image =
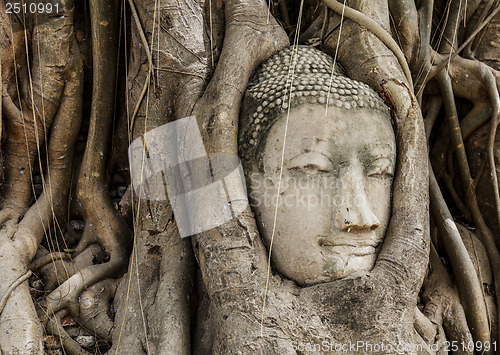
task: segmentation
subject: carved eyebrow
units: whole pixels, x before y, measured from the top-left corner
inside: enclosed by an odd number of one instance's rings
[[[392,144],[388,143],[368,143],[370,144],[366,144],[363,148],[362,151],[368,153],[372,153],[374,149],[379,149],[382,151],[378,153],[374,155],[375,154],[369,154],[372,156],[377,158],[382,157],[389,158],[393,161],[393,153],[395,153],[395,149]]]
[[[377,160],[382,159],[388,159],[390,163],[393,167],[395,164],[395,150],[393,146],[389,143],[372,143],[370,144],[366,144],[361,151],[358,152],[358,156],[363,165],[367,167]],[[377,152],[373,152],[376,148]]]
[[[313,149],[305,149],[307,150],[298,154],[297,154],[290,158],[285,161],[285,165],[287,165],[292,161],[299,158],[304,157],[302,156],[314,155],[318,154],[327,159],[332,166],[333,166],[333,160],[323,152]]]
[[[296,157],[298,156],[310,154],[319,154],[323,156],[328,159],[332,164],[333,162],[333,160],[324,152],[317,150],[313,148],[314,149],[308,149],[305,151],[301,153],[296,155]]]
[[[392,151],[393,149],[393,145],[390,143],[368,143],[365,145],[365,149],[380,148],[387,148]]]

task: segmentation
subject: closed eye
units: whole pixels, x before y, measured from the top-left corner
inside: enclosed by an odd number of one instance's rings
[[[297,166],[289,167],[288,170],[293,171],[314,171],[322,173],[328,173],[330,170],[328,168],[322,167],[318,165],[314,164],[306,164],[308,165],[301,166]]]
[[[287,170],[293,171],[297,171],[301,170],[307,172],[315,172],[326,173],[332,171],[332,165],[331,160],[322,153],[314,152],[308,152],[294,157],[287,162],[285,166]]]

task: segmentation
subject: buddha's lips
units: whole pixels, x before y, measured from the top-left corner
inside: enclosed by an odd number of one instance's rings
[[[371,252],[369,253],[373,253],[375,249],[381,242],[376,238],[375,233],[370,233],[366,234],[343,236],[333,236],[329,237],[323,236],[318,236],[317,238],[319,246],[324,247],[343,247],[348,248],[353,251],[355,250],[355,254],[358,254],[358,251],[364,255],[366,250]]]
[[[366,256],[375,254],[376,250],[373,246],[356,246],[348,245],[342,244],[344,245],[322,245],[321,247],[327,249],[329,254],[347,255],[360,256]]]

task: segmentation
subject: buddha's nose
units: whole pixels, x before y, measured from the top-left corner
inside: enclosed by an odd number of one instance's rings
[[[336,210],[336,220],[338,228],[343,231],[374,229],[378,227],[380,222],[372,210],[369,203],[365,189],[364,182],[364,177],[359,169],[353,167],[341,174],[339,181],[340,185],[338,191],[341,203],[340,205],[335,206]]]

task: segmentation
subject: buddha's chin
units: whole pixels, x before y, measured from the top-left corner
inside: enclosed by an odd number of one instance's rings
[[[319,283],[332,281],[344,278],[358,274],[363,274],[373,269],[376,258],[375,250],[372,251],[374,252],[363,255],[356,255],[352,254],[348,255],[337,255],[339,254],[328,255],[325,259],[323,266],[323,271],[321,275],[312,275],[304,281],[304,285],[311,285]]]
[[[325,276],[329,277],[333,280],[343,278],[358,272],[364,272],[369,271],[373,268],[376,258],[375,248],[371,253],[366,253],[362,255],[350,254],[352,255],[331,255],[328,261],[326,261],[323,268]]]
[[[289,277],[295,280],[299,285],[306,286],[310,286],[321,283],[329,282],[349,277],[355,277],[363,275],[372,270],[374,266],[377,254],[374,252],[366,255],[351,255],[347,257],[343,257],[339,255],[331,255],[322,263],[322,272],[318,270],[308,270],[311,272],[305,272],[306,275],[302,274],[301,277]]]
[[[285,259],[274,258],[273,261],[278,271],[291,280],[302,286],[310,286],[321,283],[329,282],[349,277],[357,277],[365,274],[373,269],[377,255],[377,248],[370,246],[334,245],[336,246],[322,246],[313,253],[311,253],[299,262],[291,258]]]

